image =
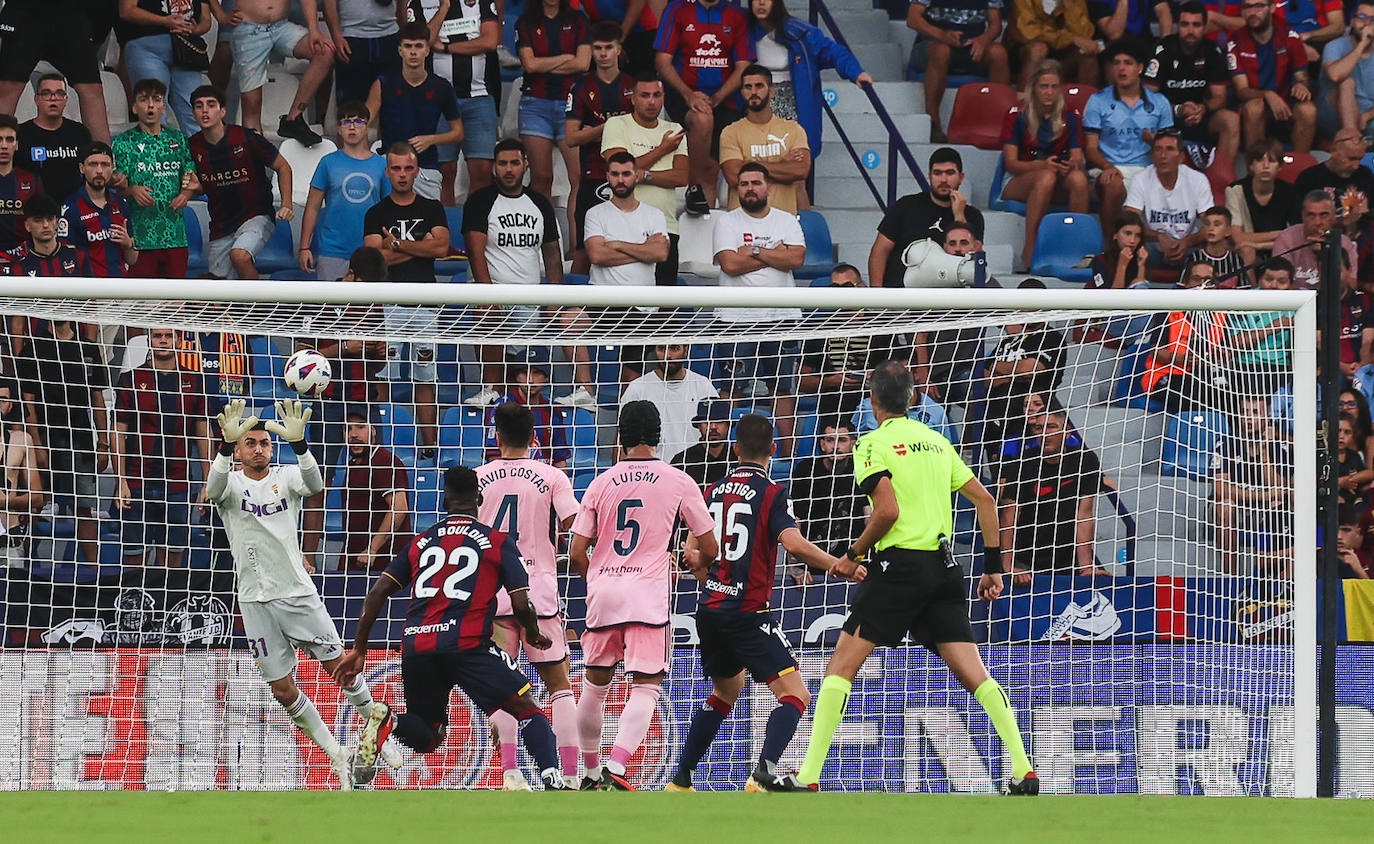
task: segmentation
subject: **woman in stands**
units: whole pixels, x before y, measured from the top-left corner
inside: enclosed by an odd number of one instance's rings
[[[1104,253],[1094,257],[1091,264],[1092,278],[1085,286],[1089,289],[1148,289],[1148,258],[1143,239],[1144,224],[1139,214],[1123,210],[1114,221],[1114,234]],[[1148,317],[1116,317],[1089,329],[1084,339],[1088,341],[1099,341],[1112,345],[1130,345],[1148,322]]]
[[[571,7],[569,0],[534,1],[516,23],[517,52],[524,71],[518,117],[518,132],[529,154],[530,186],[533,191],[551,200],[554,175],[553,153],[555,146],[563,157],[570,185],[568,215],[573,215],[572,200],[577,194],[581,170],[578,151],[568,146],[565,137],[567,98],[579,75],[588,71],[591,61],[588,18],[584,13]]]
[[[771,107],[774,115],[797,121],[806,132],[813,160],[819,157],[821,151],[823,102],[819,75],[821,70],[834,68],[844,78],[859,84],[872,84],[873,80],[850,50],[825,35],[816,27],[791,16],[781,0],[750,0],[748,7],[751,20],[749,34],[758,63],[773,71],[775,86]]]
[[[1002,190],[1002,198],[1025,203],[1027,209],[1022,261],[1029,268],[1040,222],[1051,203],[1066,205],[1072,213],[1087,213],[1090,205],[1090,188],[1084,168],[1083,135],[1080,116],[1065,107],[1060,62],[1050,59],[1041,62],[1030,75],[1020,107],[1012,109],[1005,118],[1002,134],[1005,172],[1009,178]]]

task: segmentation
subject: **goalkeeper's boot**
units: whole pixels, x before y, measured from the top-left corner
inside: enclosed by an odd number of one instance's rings
[[[380,756],[387,766],[393,769],[398,769],[402,767],[405,760],[398,743],[393,736],[389,736],[382,744],[380,748]]]
[[[814,790],[799,781],[795,773],[784,773],[777,770],[775,764],[767,761],[761,760],[747,780],[744,791],[758,793],[787,792],[809,792]]]
[[[533,790],[521,771],[517,770],[508,770],[503,773],[503,784],[502,789],[505,791],[531,791]]]
[[[558,769],[549,769],[541,772],[541,780],[545,791],[566,791],[577,790],[575,786],[571,785]]]
[[[604,790],[608,784],[605,779],[605,767],[602,765],[588,770],[582,779],[579,786],[579,790],[588,791]]]
[[[342,750],[337,757],[331,757],[331,766],[340,783],[340,791],[354,791],[355,776],[354,759],[354,755]]]
[[[1013,796],[1038,796],[1040,789],[1038,777],[1034,771],[1030,771],[1024,777],[1009,779],[1005,794]]]

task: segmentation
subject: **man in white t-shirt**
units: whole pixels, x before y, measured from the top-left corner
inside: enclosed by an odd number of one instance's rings
[[[636,195],[638,172],[634,156],[626,150],[620,150],[607,157],[607,179],[611,192],[610,199],[590,209],[586,214],[584,239],[591,264],[590,283],[635,286],[654,286],[655,268],[658,263],[667,260],[670,246],[665,215],[661,210],[640,200]]]
[[[698,442],[700,435],[693,422],[699,402],[720,398],[719,392],[709,379],[690,369],[686,363],[690,348],[684,344],[657,344],[653,349],[655,365],[627,386],[620,402],[622,407],[634,400],[649,400],[658,408],[661,422],[660,458],[670,462],[681,452]]]
[[[1215,204],[1210,183],[1206,176],[1190,167],[1181,166],[1182,154],[1179,136],[1173,132],[1160,132],[1153,138],[1151,158],[1153,163],[1132,179],[1123,208],[1139,214],[1145,223],[1144,236],[1152,265],[1181,269],[1183,260],[1189,251],[1204,241],[1199,222],[1200,215]]]
[[[716,216],[713,234],[714,262],[721,267],[720,286],[794,288],[792,271],[803,265],[806,247],[798,217],[770,206],[769,197],[771,178],[767,167],[759,162],[747,162],[740,167],[737,184],[739,207]],[[778,423],[779,457],[790,455],[795,382],[801,344],[795,340],[720,344],[712,356],[718,361],[716,376],[724,391],[735,399],[776,397],[773,417]],[[730,333],[748,336],[766,328],[758,323],[770,324],[802,318],[800,308],[742,308],[723,307],[715,309],[715,319],[730,323],[745,323]]]
[[[636,79],[633,89],[631,113],[609,117],[603,127],[601,149],[604,159],[619,151],[627,151],[634,156],[638,182],[634,193],[640,201],[658,209],[664,214],[670,244],[668,257],[657,264],[656,283],[665,286],[676,286],[678,269],[678,236],[676,187],[686,187],[689,173],[684,130],[680,124],[662,118],[664,95],[663,83],[650,73]]]

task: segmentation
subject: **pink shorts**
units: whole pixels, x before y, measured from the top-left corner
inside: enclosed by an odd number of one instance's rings
[[[671,628],[665,625],[661,627],[635,623],[629,623],[599,630],[586,630],[581,637],[585,666],[596,668],[612,668],[623,659],[625,672],[646,676],[667,674],[669,665],[668,658],[671,642]]]
[[[508,643],[518,642],[523,647],[530,662],[535,665],[557,664],[568,658],[568,647],[564,622],[561,615],[539,619],[539,630],[552,640],[552,645],[547,649],[534,648],[527,642],[523,626],[512,616],[499,617],[494,620],[493,639],[504,648]],[[512,656],[517,656],[519,652],[506,648]]]

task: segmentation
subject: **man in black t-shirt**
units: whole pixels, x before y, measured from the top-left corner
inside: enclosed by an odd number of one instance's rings
[[[1003,463],[999,497],[1004,562],[1011,561],[1015,586],[1029,585],[1032,574],[1077,574],[1081,576],[1111,576],[1109,572],[1097,566],[1094,556],[1095,498],[1105,485],[1096,455],[1084,446],[1069,447],[1066,443],[1067,415],[1061,410],[1050,410],[1031,419],[1030,431],[1040,442],[1017,458]]]
[[[736,461],[731,449],[731,405],[727,400],[699,402],[697,414],[692,421],[697,426],[701,439],[674,457],[671,464],[689,474],[696,483],[704,488],[725,478]]]
[[[48,195],[60,201],[76,192],[85,183],[79,169],[79,153],[92,142],[92,135],[82,123],[63,117],[68,95],[66,82],[60,74],[44,74],[38,81],[34,96],[37,114],[34,118],[19,125],[18,134],[19,149],[13,163],[39,176]]]
[[[905,196],[889,207],[880,224],[869,258],[869,283],[871,287],[903,287],[904,266],[903,255],[910,244],[920,239],[932,239],[943,245],[944,237],[954,222],[964,223],[971,228],[976,239],[982,240],[984,232],[983,214],[958,190],[964,181],[961,156],[952,147],[941,147],[932,153],[927,171],[931,190]]]
[[[1226,107],[1229,91],[1229,77],[1225,58],[1216,43],[1205,36],[1208,10],[1201,2],[1191,0],[1177,7],[1177,32],[1160,40],[1144,72],[1143,81],[1151,89],[1164,94],[1173,108],[1175,125],[1179,129],[1192,165],[1204,170],[1209,165],[1213,148],[1230,162],[1238,154],[1240,134],[1239,115]]]
[[[1368,148],[1364,138],[1358,129],[1341,129],[1332,141],[1329,158],[1304,170],[1295,180],[1294,189],[1299,200],[1295,205],[1294,214],[1301,218],[1302,197],[1314,190],[1323,190],[1333,199],[1337,219],[1347,236],[1354,236],[1363,220],[1368,218],[1374,198],[1374,173],[1361,162]]]
[[[364,217],[364,245],[380,250],[388,266],[388,280],[399,282],[435,282],[434,260],[449,254],[450,233],[444,208],[438,201],[420,196],[415,190],[415,180],[419,173],[418,156],[408,142],[400,141],[388,147],[386,172],[392,192],[367,211]],[[379,401],[390,402],[389,382],[401,379],[402,355],[408,355],[410,363],[410,379],[415,383],[414,402],[422,443],[419,455],[421,460],[433,459],[437,443],[437,425],[435,344],[431,342],[399,342],[388,345],[388,365],[384,372],[386,380],[377,385]],[[388,305],[384,309],[386,324],[391,337],[420,333],[433,333],[437,328],[439,308]]]
[[[828,553],[840,555],[863,533],[866,501],[853,480],[853,450],[856,440],[853,422],[844,416],[828,417],[822,416],[818,423],[816,454],[797,463],[793,470],[789,493],[800,525],[805,535]]]
[[[1047,394],[1053,391],[1061,379],[1066,355],[1065,335],[1045,324],[1010,324],[1003,327],[1003,336],[989,358],[987,398],[985,408],[983,442],[989,445],[999,445],[1007,428],[1021,418],[1024,398],[1031,393]]]

